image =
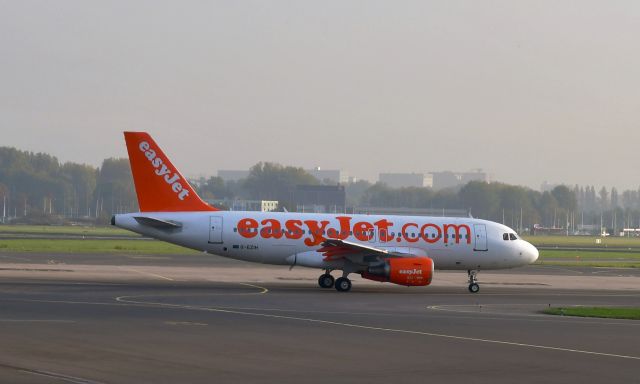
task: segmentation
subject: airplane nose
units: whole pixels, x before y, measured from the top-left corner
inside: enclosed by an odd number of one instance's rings
[[[529,263],[533,263],[537,260],[539,256],[539,252],[537,248],[531,244],[527,242],[525,255],[526,255],[529,262]]]

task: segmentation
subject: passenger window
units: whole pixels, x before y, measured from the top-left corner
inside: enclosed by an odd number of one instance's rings
[[[511,233],[509,234],[510,240],[517,240],[517,238],[515,234]]]
[[[508,241],[509,239],[509,235],[508,233],[504,233],[503,236],[503,240]]]

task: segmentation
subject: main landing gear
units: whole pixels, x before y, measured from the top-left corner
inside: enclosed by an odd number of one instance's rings
[[[321,275],[318,279],[318,283],[321,288],[332,288],[334,285],[335,280],[334,279],[332,275],[331,275],[328,270],[325,274]]]
[[[469,284],[468,288],[471,293],[476,293],[478,292],[480,288],[477,282],[477,275],[478,271],[476,270],[468,270]]]
[[[335,280],[328,269],[325,273],[318,278],[318,283],[321,288],[330,288],[335,286],[335,289],[340,292],[345,292],[350,290],[352,286],[351,281],[345,276],[341,277]]]
[[[352,285],[350,280],[346,277],[341,277],[336,280],[335,285],[336,290],[340,292],[345,292],[350,290]]]

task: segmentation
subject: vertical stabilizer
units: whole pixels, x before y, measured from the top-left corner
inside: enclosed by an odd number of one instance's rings
[[[190,211],[213,211],[217,210],[206,203],[197,195],[195,191],[147,132],[124,132],[129,158],[139,205],[141,212],[167,212]]]

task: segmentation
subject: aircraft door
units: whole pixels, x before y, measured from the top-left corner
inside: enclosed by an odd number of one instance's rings
[[[223,222],[223,218],[219,216],[210,216],[209,235],[209,244],[219,244],[223,243],[222,238]]]
[[[474,251],[488,251],[487,243],[487,239],[486,226],[485,224],[474,224]]]

